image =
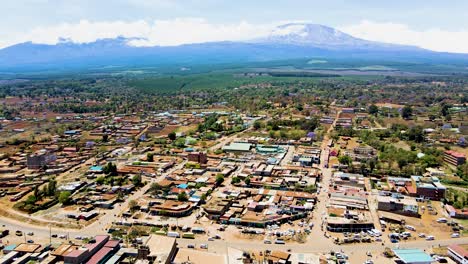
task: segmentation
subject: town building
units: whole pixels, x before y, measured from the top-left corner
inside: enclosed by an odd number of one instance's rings
[[[447,252],[450,258],[456,262],[458,264],[468,264],[468,249],[467,245],[451,245],[447,247]]]
[[[35,170],[40,169],[49,164],[55,161],[57,158],[55,154],[43,149],[31,155],[27,155],[27,165],[28,169],[30,169]]]
[[[466,156],[462,153],[454,151],[448,150],[444,152],[444,161],[451,165],[455,166],[459,166],[464,164],[466,161]]]

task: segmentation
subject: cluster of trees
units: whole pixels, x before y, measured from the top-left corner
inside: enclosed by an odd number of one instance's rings
[[[57,183],[55,179],[51,178],[48,182],[41,190],[37,184],[34,188],[32,194],[28,196],[26,200],[18,203],[14,206],[19,209],[26,212],[31,213],[48,208],[51,205],[59,202],[65,205],[68,204],[71,199],[71,192],[65,191],[57,192]],[[38,202],[42,201],[47,198],[47,201],[39,203]]]
[[[455,208],[460,209],[466,208],[468,205],[468,193],[464,191],[455,189],[453,188],[448,188],[446,194],[446,201],[450,204],[454,206]]]
[[[218,132],[224,131],[224,127],[222,123],[223,122],[218,122],[218,120],[219,116],[216,114],[212,114],[207,116],[206,116],[203,123],[200,123],[197,128],[197,131],[200,132],[205,132],[209,130],[213,131]]]
[[[117,171],[117,167],[114,163],[110,162],[103,167],[103,171],[106,175],[111,176],[116,176],[118,175]]]

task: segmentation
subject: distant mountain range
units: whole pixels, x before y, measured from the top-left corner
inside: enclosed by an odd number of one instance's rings
[[[314,24],[293,23],[280,26],[263,38],[240,42],[213,42],[175,46],[169,46],[137,47],[130,45],[132,39],[121,37],[113,39],[101,39],[91,43],[80,44],[67,41],[62,41],[54,45],[40,44],[29,42],[14,45],[0,50],[0,72],[11,72],[57,70],[90,70],[94,68],[113,66],[118,67],[145,67],[171,65],[180,66],[191,66],[199,64],[238,63],[261,62],[279,60],[310,58],[334,58],[415,62],[435,62],[446,63],[454,61],[458,63],[468,63],[468,54],[439,53],[412,46],[408,46],[376,42],[357,38],[326,26]]]

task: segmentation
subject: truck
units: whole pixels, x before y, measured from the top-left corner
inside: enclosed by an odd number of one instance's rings
[[[185,232],[184,234],[183,232],[182,238],[193,239],[195,239],[195,234],[191,232]]]
[[[177,232],[169,231],[168,233],[167,231],[167,236],[170,237],[179,238],[180,236],[181,235]]]

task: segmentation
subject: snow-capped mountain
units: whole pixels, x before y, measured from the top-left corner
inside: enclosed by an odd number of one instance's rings
[[[419,62],[456,60],[464,63],[468,61],[468,55],[462,54],[438,53],[411,46],[406,46],[369,41],[357,38],[329,27],[315,24],[292,23],[277,27],[266,37],[249,41],[237,41],[213,42],[165,47],[160,46],[148,47],[136,47],[131,45],[133,39],[121,37],[113,39],[102,39],[90,43],[78,44],[65,39],[54,45],[38,44],[27,42],[8,47],[0,50],[0,71],[20,72],[24,70],[73,69],[90,69],[94,67],[104,67],[110,65],[124,67],[137,67],[144,66],[214,64],[219,63],[244,63],[319,57],[324,58],[356,59],[398,61],[415,61]]]
[[[266,37],[251,41],[254,42],[263,43],[312,46],[319,47],[324,47],[332,49],[341,48],[353,48],[357,49],[370,48],[417,48],[414,47],[392,44],[370,41],[354,37],[338,30],[324,25],[303,23],[288,23],[290,24],[281,25],[276,28]]]

